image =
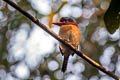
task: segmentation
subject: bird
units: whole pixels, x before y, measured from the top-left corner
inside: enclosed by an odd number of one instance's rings
[[[79,43],[80,45],[81,35],[80,30],[78,26],[78,25],[75,20],[69,17],[61,17],[61,19],[57,22],[53,22],[54,25],[56,25],[60,26],[59,35],[62,39],[68,43],[73,47],[76,49],[78,49]],[[74,53],[73,51],[72,51],[63,44],[60,42],[59,43],[59,48],[62,55],[63,57],[64,55],[64,58],[61,71],[64,72],[67,70],[67,66],[69,57],[71,54],[73,57]]]

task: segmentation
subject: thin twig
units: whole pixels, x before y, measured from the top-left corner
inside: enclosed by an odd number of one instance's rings
[[[18,6],[13,2],[9,0],[4,0],[4,1],[13,7],[25,16],[29,19],[36,24],[45,31],[52,36],[57,40],[62,43],[67,47],[73,51],[79,56],[89,63],[90,64],[98,69],[103,72],[115,79],[118,80],[120,80],[120,78],[118,76],[111,72],[107,69],[102,66],[87,56],[81,52],[75,49],[69,44],[66,42],[60,37],[50,29],[40,22],[39,21],[39,20],[35,18],[24,10]]]

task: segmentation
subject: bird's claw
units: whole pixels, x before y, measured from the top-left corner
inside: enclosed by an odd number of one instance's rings
[[[68,39],[64,39],[65,42],[70,42],[70,40]]]

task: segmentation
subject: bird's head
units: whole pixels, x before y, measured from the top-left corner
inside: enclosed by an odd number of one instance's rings
[[[76,25],[77,27],[77,23],[75,22],[76,21],[71,18],[67,17],[62,17],[59,22],[54,22],[52,23],[59,26],[66,25]]]

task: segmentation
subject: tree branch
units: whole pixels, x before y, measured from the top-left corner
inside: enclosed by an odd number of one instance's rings
[[[99,64],[87,56],[83,53],[75,49],[69,44],[66,42],[60,37],[50,29],[40,22],[39,21],[39,20],[35,18],[24,10],[11,1],[9,0],[2,0],[4,1],[13,7],[25,16],[30,20],[36,24],[45,31],[52,36],[57,40],[62,43],[67,47],[73,51],[79,56],[89,63],[90,64],[98,69],[103,72],[115,79],[118,80],[120,80],[120,78],[118,76],[111,72],[107,69],[103,67]]]

